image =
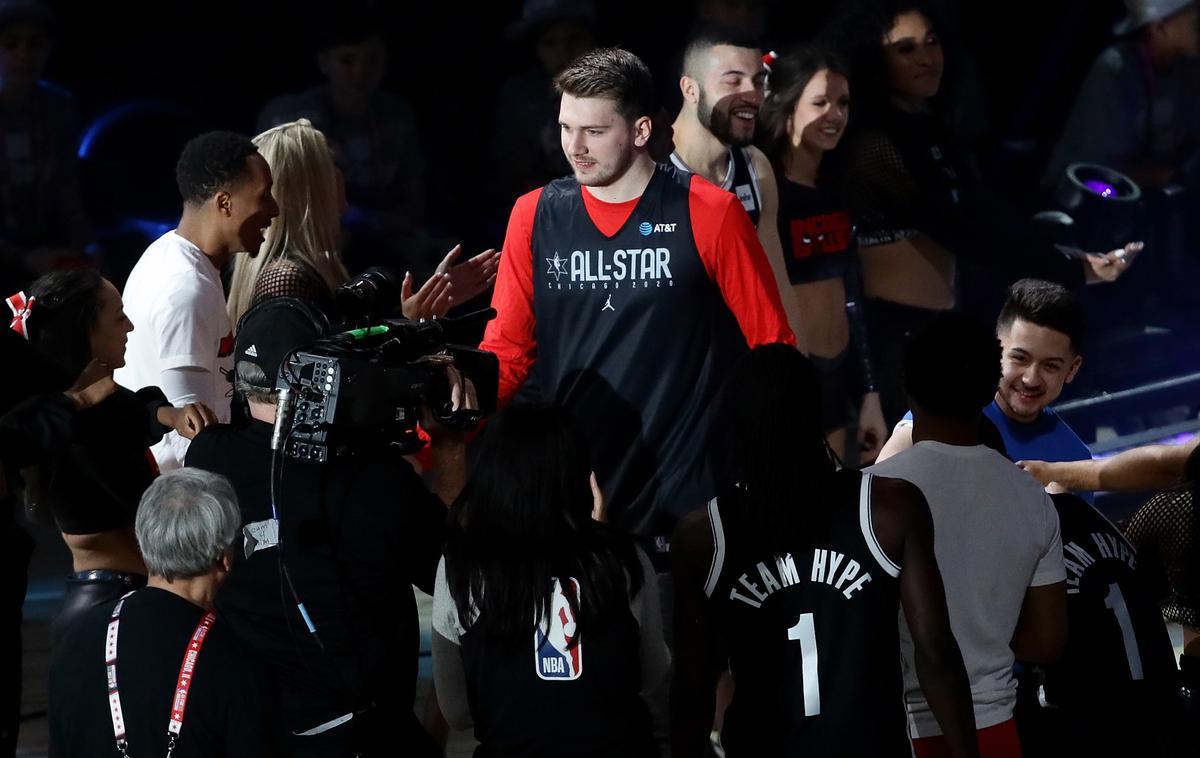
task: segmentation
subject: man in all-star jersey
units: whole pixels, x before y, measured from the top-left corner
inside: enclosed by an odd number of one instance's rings
[[[646,64],[629,52],[610,47],[583,55],[559,75],[561,143],[574,173],[518,198],[510,218],[493,300],[498,317],[489,323],[481,346],[500,357],[500,402],[508,402],[517,392],[567,407],[593,441],[593,463],[613,519],[639,536],[661,559],[678,516],[702,505],[715,493],[719,457],[709,446],[719,386],[732,362],[751,345],[773,342],[794,343],[769,266],[748,215],[733,195],[669,165],[656,165],[647,152],[655,90]]]
[[[709,26],[694,34],[685,49],[680,86],[683,100],[681,109],[673,125],[674,152],[670,156],[671,163],[678,169],[699,175],[737,196],[757,228],[759,238],[768,257],[790,325],[796,335],[800,335],[799,312],[787,275],[776,222],[779,200],[774,172],[765,154],[753,145],[757,114],[763,102],[767,72],[758,43],[740,30]]]
[[[729,422],[739,483],[681,520],[672,544],[676,618],[675,680],[672,692],[672,755],[681,758],[705,755],[714,711],[713,685],[719,672],[730,669],[736,682],[721,737],[727,755],[911,757],[904,707],[898,612],[903,607],[917,652],[916,671],[946,740],[949,756],[976,756],[975,725],[966,670],[952,631],[935,554],[931,512],[919,490],[908,482],[838,468],[824,441],[818,376],[810,361],[784,346],[770,345],[753,349],[728,382]]]

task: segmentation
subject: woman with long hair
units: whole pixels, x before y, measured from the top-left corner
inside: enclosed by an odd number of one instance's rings
[[[211,410],[197,403],[174,409],[156,386],[135,392],[110,384],[110,395],[95,404],[76,402],[76,408],[90,404],[65,422],[65,442],[27,478],[27,494],[36,509],[49,511],[72,554],[73,573],[68,577],[63,609],[55,623],[56,630],[62,629],[79,613],[145,584],[146,570],[133,533],[134,518],[141,494],[159,472],[147,450],[172,428],[188,439],[216,420]],[[127,335],[134,327],[125,315],[118,289],[92,269],[50,273],[35,281],[27,290],[8,299],[15,315],[11,327],[21,333],[49,371],[45,389],[52,393],[110,383],[113,370],[124,365]],[[62,407],[64,415],[72,412],[69,406]]]
[[[659,683],[669,666],[652,567],[631,537],[594,518],[602,512],[584,441],[565,411],[558,408],[514,405],[499,414],[486,430],[473,476],[451,513],[453,531],[435,582],[433,651],[435,688],[449,724],[461,728],[473,723],[482,748],[475,755],[657,756],[647,705],[638,697]]]
[[[266,130],[252,140],[270,167],[273,181],[272,192],[280,211],[272,221],[257,255],[236,254],[227,307],[231,322],[235,324],[251,306],[269,297],[286,296],[308,300],[332,318],[335,314],[334,292],[351,278],[340,257],[341,219],[347,208],[343,177],[325,136],[305,118]],[[420,290],[414,292],[411,272],[406,273],[401,288],[402,311],[408,319],[443,315],[453,304],[464,302],[479,294],[494,281],[499,254],[490,249],[456,266],[461,246],[453,248]]]
[[[778,227],[789,279],[801,309],[800,322],[805,333],[797,336],[800,344],[805,344],[822,380],[823,422],[831,448],[840,452],[846,449],[845,436],[853,402],[858,415],[858,450],[863,463],[873,462],[887,436],[874,376],[862,308],[853,221],[847,205],[827,183],[821,169],[824,155],[837,147],[849,120],[850,96],[848,72],[833,54],[818,48],[802,48],[779,58],[771,68],[769,93],[760,112],[761,142],[775,169],[779,191]]]
[[[822,429],[819,377],[811,362],[792,348],[779,344],[756,347],[736,367],[726,386],[738,485],[682,519],[672,540],[672,569],[675,580],[676,656],[672,711],[672,756],[685,758],[704,755],[713,721],[714,685],[727,665],[735,685],[720,738],[728,756],[842,755],[909,756],[897,614],[902,606],[917,651],[918,675],[954,755],[976,755],[971,695],[962,659],[950,628],[943,587],[934,554],[931,516],[921,491],[907,482],[839,468]]]
[[[950,122],[952,105],[943,85],[948,60],[933,13],[920,0],[879,0],[848,10],[830,34],[850,49],[857,115],[845,146],[840,178],[854,210],[872,343],[884,415],[889,425],[897,422],[906,410],[900,375],[904,340],[939,312],[957,307],[956,280],[962,260],[986,269],[998,288],[1021,278],[1038,277],[1071,286],[1117,279],[1141,247],[1140,242],[1078,261],[1068,260],[1047,241],[1037,238],[1030,221],[989,195],[976,176],[965,145],[960,143]]]

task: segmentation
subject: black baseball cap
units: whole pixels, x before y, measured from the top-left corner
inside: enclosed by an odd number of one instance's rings
[[[235,372],[245,380],[244,374],[236,370],[241,363],[250,363],[258,367],[266,378],[266,390],[274,389],[280,366],[284,359],[297,349],[310,344],[329,332],[328,321],[322,313],[310,304],[297,298],[279,297],[266,300],[256,305],[244,314],[238,325],[234,349]]]

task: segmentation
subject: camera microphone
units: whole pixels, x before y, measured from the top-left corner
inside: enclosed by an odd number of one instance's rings
[[[291,430],[294,400],[293,390],[289,388],[281,388],[276,391],[276,409],[274,426],[270,442],[271,451],[278,451],[283,448],[284,442]]]

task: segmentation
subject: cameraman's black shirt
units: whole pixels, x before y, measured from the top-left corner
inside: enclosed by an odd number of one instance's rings
[[[276,493],[282,547],[258,551],[248,559],[240,557],[215,602],[225,624],[270,667],[280,688],[284,722],[291,732],[301,732],[374,702],[382,714],[394,713],[397,728],[416,727],[413,706],[419,639],[418,618],[411,584],[431,593],[444,539],[447,510],[402,457],[385,453],[318,465],[279,457],[276,467]],[[193,440],[185,463],[228,476],[237,494],[244,524],[270,519],[271,425],[252,420],[247,427],[211,426]],[[324,651],[309,633],[280,572],[280,557],[318,632]]]

